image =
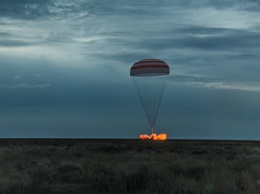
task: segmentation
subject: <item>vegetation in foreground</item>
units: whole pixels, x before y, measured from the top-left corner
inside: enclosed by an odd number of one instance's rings
[[[258,184],[260,181],[260,160],[259,156],[260,152],[260,142],[224,141],[173,141],[175,140],[161,141],[119,140],[75,140],[53,139],[40,140],[35,139],[27,140],[15,140],[1,139],[0,144],[0,193],[7,194],[19,193],[24,194],[36,194],[93,193],[158,193],[195,194],[248,193],[252,194],[260,192]]]

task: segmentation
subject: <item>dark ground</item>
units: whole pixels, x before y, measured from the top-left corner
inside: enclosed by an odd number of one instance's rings
[[[230,193],[259,193],[260,169],[260,141],[223,141],[201,140],[185,140],[147,141],[128,139],[0,139],[0,193],[6,194],[10,193],[37,193],[41,194],[64,193],[174,193],[207,193],[211,194]]]

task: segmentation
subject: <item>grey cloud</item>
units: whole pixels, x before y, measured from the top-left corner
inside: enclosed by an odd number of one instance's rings
[[[211,27],[201,26],[191,25],[187,26],[188,25],[184,26],[180,26],[180,27],[176,29],[171,29],[178,33],[190,35],[214,35],[224,33],[228,30],[233,30],[231,29],[222,28],[216,27]]]
[[[176,6],[177,5],[179,6],[188,8],[193,9],[209,7],[216,9],[222,10],[225,9],[239,10],[254,11],[259,11],[260,7],[260,2],[257,0],[251,0],[247,1],[239,0],[228,0],[220,1],[208,0],[198,1],[200,2],[185,0],[175,0],[177,1],[171,2],[171,4]]]
[[[143,45],[149,48],[165,48],[163,49],[172,48],[193,48],[205,50],[222,50],[220,51],[241,48],[258,48],[260,37],[260,36],[258,32],[247,32],[243,31],[235,32],[230,32],[230,30],[226,30],[226,33],[220,34],[218,34],[214,36],[209,36],[205,35],[204,38],[202,35],[202,37],[194,35],[185,35],[179,38],[172,37],[158,38],[149,39],[139,45]]]
[[[160,36],[156,34],[154,37],[152,32],[145,37],[141,34],[136,33],[136,39],[122,38],[126,35],[119,34],[118,37],[105,39],[106,43],[111,48],[105,52],[100,51],[94,55],[96,56],[110,60],[119,61],[124,64],[129,64],[142,58],[163,57],[175,68],[177,64],[180,69],[189,67],[191,71],[205,73],[205,72],[211,76],[215,74],[219,77],[222,73],[225,80],[232,75],[235,80],[241,79],[238,74],[245,74],[250,79],[260,80],[256,72],[258,72],[257,67],[260,56],[257,55],[260,43],[259,33],[245,30],[237,30],[221,28],[213,28],[198,26],[191,26],[176,29],[171,31],[165,32]],[[129,52],[121,51],[125,48],[128,48]],[[244,71],[237,71],[237,69],[244,69]],[[216,69],[211,71],[210,68]]]
[[[1,32],[0,30],[0,38],[6,37],[10,36],[10,34],[6,32]]]
[[[0,6],[0,16],[4,17],[20,19],[33,19],[33,20],[40,17],[45,16],[50,14],[47,4],[38,4],[28,5],[24,3],[2,4],[2,6]]]
[[[135,11],[134,9],[128,9],[128,6],[124,6],[125,4],[120,1],[116,1],[117,6],[114,4],[107,3],[107,1],[77,1],[79,0],[71,1],[56,1],[58,2],[52,1],[29,1],[31,0],[18,1],[14,0],[7,3],[4,1],[0,2],[1,7],[0,8],[0,15],[10,17],[22,19],[32,19],[34,20],[38,18],[49,18],[58,19],[56,18],[63,19],[72,18],[75,16],[81,18],[85,16],[98,15],[111,15],[115,13],[120,14],[125,14]]]
[[[179,82],[208,82],[225,81],[231,81],[226,79],[227,78],[215,77],[216,78],[212,77],[197,76],[193,75],[180,75],[176,74],[178,75],[170,75],[168,79],[170,80],[168,81]]]
[[[118,62],[123,65],[130,65],[135,62],[141,59],[145,58],[149,58],[153,57],[149,55],[147,57],[147,53],[140,51],[133,51],[133,50],[130,52],[124,52],[126,53],[121,52],[113,54],[109,53],[110,54],[102,54],[104,53],[98,54],[99,53],[95,54],[92,55],[98,58],[103,58],[107,60],[114,61]]]
[[[240,0],[233,0],[217,1],[213,1],[209,0],[207,1],[208,5],[209,5],[215,8],[220,9],[232,8],[235,9],[251,11],[259,11],[260,7],[260,2],[257,0],[251,0],[244,2],[246,1]]]
[[[7,40],[0,40],[0,47],[17,47],[28,46],[36,44],[34,43],[24,41],[16,40],[11,40],[5,39]]]
[[[160,9],[160,7],[168,7],[170,6],[177,9],[179,7],[184,7],[192,9],[204,7],[211,7],[219,9],[238,7],[242,9],[251,10],[259,10],[259,2],[253,0],[249,2],[245,3],[241,0],[231,1],[224,1],[218,2],[210,0],[211,1],[197,2],[185,1],[177,0],[173,2],[168,0],[162,1],[142,1],[142,2],[135,0],[136,1],[126,2],[118,0],[115,0],[109,3],[106,1],[95,1],[91,0],[85,1],[81,1],[77,0],[73,1],[40,1],[24,0],[20,1],[16,0],[11,0],[7,2],[5,1],[0,1],[0,15],[10,17],[28,19],[45,18],[47,17],[55,19],[57,17],[65,19],[71,17],[73,13],[82,13],[76,17],[82,17],[94,15],[110,16],[113,15],[127,15],[131,14],[136,15],[141,15],[143,16],[148,15],[161,14],[163,10]]]
[[[190,48],[206,50],[229,50],[229,52],[232,47],[235,50],[239,48],[246,48],[251,49],[258,48],[260,37],[259,32],[253,32],[249,30],[240,30],[221,28],[213,28],[201,26],[191,26],[187,27],[179,28],[168,31],[154,33],[153,31],[145,33],[140,32],[136,34],[136,39],[121,38],[120,33],[117,38],[106,39],[106,41],[113,46],[115,42],[117,45],[128,46],[137,49],[147,49],[151,50],[153,49],[157,50],[168,49],[177,49]]]
[[[44,3],[44,4],[49,2],[51,0],[40,1],[42,0],[8,0],[8,2],[5,0],[0,0],[0,4],[30,4],[41,3],[39,4],[43,3]]]
[[[0,16],[5,17],[18,19],[31,20],[46,19],[55,20],[59,19],[64,20],[68,18],[73,18],[74,15],[78,16],[78,13],[86,13],[86,8],[88,8],[88,6],[82,6],[82,2],[78,1],[70,2],[72,1],[65,1],[61,2],[57,1],[31,1],[27,0],[29,1],[15,1],[7,3],[5,2],[0,2]],[[79,15],[82,17],[82,14]]]
[[[19,84],[17,85],[0,85],[0,88],[45,88],[51,86],[51,84],[47,84],[33,85],[23,84]]]
[[[252,92],[260,92],[260,88],[259,79],[256,83],[253,79],[244,81],[245,80],[239,79],[233,76],[231,77],[208,77],[202,76],[196,75],[198,76],[192,75],[184,75],[174,74],[169,76],[168,80],[172,83],[179,83],[197,87],[202,87],[215,89],[228,90],[238,90]],[[217,74],[214,75],[217,76]]]

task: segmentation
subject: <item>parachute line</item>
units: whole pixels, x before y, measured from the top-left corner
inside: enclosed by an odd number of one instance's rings
[[[167,76],[134,76],[136,77],[132,77],[135,86],[140,100],[147,118],[152,131],[153,132],[154,127],[158,113],[162,98],[165,86],[166,86]]]

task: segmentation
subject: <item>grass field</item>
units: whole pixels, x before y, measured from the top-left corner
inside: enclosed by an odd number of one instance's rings
[[[121,193],[160,193],[193,194],[191,193],[206,194],[219,194],[223,193],[232,194],[247,193],[249,194],[260,193],[260,148],[260,142],[248,141],[188,141],[176,140],[158,141],[91,139],[0,139],[0,193],[5,194],[47,194],[58,193],[62,194],[67,193]]]

